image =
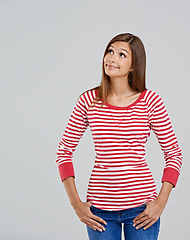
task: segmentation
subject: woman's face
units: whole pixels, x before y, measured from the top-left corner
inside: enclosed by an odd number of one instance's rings
[[[104,66],[105,72],[108,76],[113,77],[128,77],[128,75],[131,69],[132,59],[132,53],[131,51],[128,43],[123,41],[118,41],[113,43],[109,46],[109,47],[107,52],[104,58]]]

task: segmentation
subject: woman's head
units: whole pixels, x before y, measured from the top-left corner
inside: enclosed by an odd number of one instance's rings
[[[104,84],[108,84],[109,87],[109,77],[106,73],[106,62],[110,63],[109,62],[110,52],[113,48],[110,46],[116,45],[123,42],[123,45],[127,47],[124,48],[128,48],[130,52],[129,51],[128,56],[130,56],[131,60],[131,67],[125,70],[129,70],[128,79],[129,84],[134,90],[138,91],[142,91],[146,89],[145,84],[146,63],[146,56],[144,46],[141,40],[136,36],[130,33],[124,33],[118,35],[111,39],[109,43],[108,43],[103,56],[102,69],[102,79],[101,84],[106,85]]]
[[[104,57],[103,61],[105,74],[108,76],[111,81],[114,81],[114,78],[126,81],[128,80],[128,76],[131,71],[133,71],[132,66],[132,52],[130,48],[130,46],[128,42],[120,41],[116,41],[109,46],[107,52]]]
[[[122,74],[127,73],[126,82],[127,80],[132,89],[142,92],[142,91],[146,90],[145,76],[146,70],[146,55],[145,51],[144,46],[140,38],[130,33],[124,33],[117,35],[111,39],[107,45],[103,56],[102,69],[102,77],[101,82],[99,86],[88,90],[99,90],[97,96],[93,105],[100,100],[102,101],[101,107],[102,107],[107,100],[108,95],[110,91],[110,80],[109,73],[111,72],[111,68],[107,69],[106,68],[106,64],[113,63],[110,65],[113,65],[117,67],[117,64],[120,64],[120,68],[123,62],[118,62],[112,61],[113,59],[110,60],[109,57],[107,59],[108,54],[111,54],[110,49],[115,49],[112,47],[120,48],[122,44],[117,44],[123,42],[122,47],[123,45],[128,52],[129,52],[131,61],[125,61],[125,63],[126,69],[123,68],[124,65],[122,65],[122,70]],[[112,71],[112,75],[113,73],[115,71]]]

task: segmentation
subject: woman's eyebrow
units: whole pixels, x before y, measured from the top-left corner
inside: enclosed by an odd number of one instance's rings
[[[120,50],[124,50],[125,51],[129,54],[129,53],[126,49],[122,48],[120,48]],[[112,45],[109,46],[114,48],[114,46]]]

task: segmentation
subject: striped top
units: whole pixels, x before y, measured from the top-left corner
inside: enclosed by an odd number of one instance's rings
[[[182,155],[181,150],[171,124],[169,117],[162,99],[156,92],[149,90],[142,91],[137,100],[131,104],[125,107],[114,106],[106,102],[101,109],[101,100],[95,106],[91,106],[99,90],[89,90],[82,94],[78,100],[70,117],[62,138],[59,143],[56,161],[62,181],[69,176],[75,177],[72,160],[73,153],[88,126],[90,127],[94,143],[96,155],[95,154],[94,164],[88,186],[86,200],[91,202],[95,207],[106,210],[121,210],[139,206],[148,201],[155,200],[157,196],[156,185],[145,158],[145,144],[149,136],[152,129],[157,138],[163,152],[165,161],[165,167],[163,172],[162,181],[167,181],[176,186],[182,163]]]

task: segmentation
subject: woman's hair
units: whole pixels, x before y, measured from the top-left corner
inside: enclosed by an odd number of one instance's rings
[[[84,93],[88,91],[95,90],[99,90],[94,103],[95,104],[100,100],[102,100],[102,103],[101,108],[107,100],[108,95],[110,90],[110,77],[105,73],[104,64],[104,58],[107,53],[109,48],[111,44],[117,41],[123,41],[128,43],[130,48],[132,52],[132,63],[131,68],[134,70],[129,72],[128,79],[129,85],[130,85],[132,89],[142,92],[142,91],[146,90],[145,78],[146,70],[146,55],[145,51],[144,46],[140,38],[130,33],[124,33],[117,35],[111,39],[106,48],[103,56],[102,69],[102,77],[100,85],[91,89],[88,90],[82,93],[79,97]]]

